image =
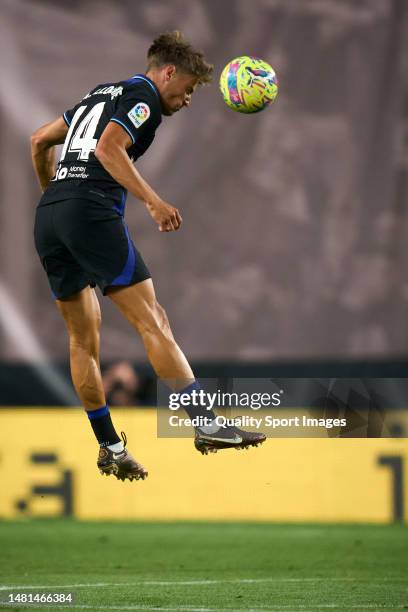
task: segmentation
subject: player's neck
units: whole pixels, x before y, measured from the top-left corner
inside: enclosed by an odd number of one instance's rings
[[[158,90],[160,90],[162,83],[161,75],[160,72],[154,70],[150,70],[145,73],[145,76],[148,78],[154,83]]]

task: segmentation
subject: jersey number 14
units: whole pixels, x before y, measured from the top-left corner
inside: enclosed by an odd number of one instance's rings
[[[82,119],[78,126],[77,125],[87,106],[82,106],[78,108],[74,115],[68,132],[64,144],[60,161],[64,161],[67,152],[78,152],[78,160],[88,161],[90,153],[95,150],[98,140],[94,138],[97,127],[106,102],[99,102],[88,111]]]

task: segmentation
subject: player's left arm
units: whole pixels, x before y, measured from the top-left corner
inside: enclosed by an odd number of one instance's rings
[[[34,132],[31,137],[31,154],[33,166],[38,177],[42,190],[44,191],[55,174],[55,145],[64,143],[69,128],[63,118],[59,118],[41,127]]]

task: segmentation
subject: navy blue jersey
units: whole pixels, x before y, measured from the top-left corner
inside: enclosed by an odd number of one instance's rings
[[[153,82],[144,75],[137,75],[125,81],[98,85],[71,109],[66,111],[62,116],[69,127],[55,175],[41,198],[39,207],[62,199],[85,198],[101,201],[101,198],[113,199],[119,210],[123,211],[126,194],[125,189],[117,183],[105,169],[95,156],[95,151],[98,141],[109,121],[117,122],[129,135],[133,143],[127,151],[133,162],[142,155],[152,143],[162,117],[159,92]]]

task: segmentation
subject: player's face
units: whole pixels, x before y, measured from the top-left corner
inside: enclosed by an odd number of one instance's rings
[[[198,77],[174,71],[169,77],[163,85],[160,92],[162,105],[163,114],[169,116],[180,110],[181,108],[190,106],[191,98],[197,86]]]

